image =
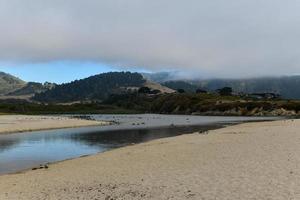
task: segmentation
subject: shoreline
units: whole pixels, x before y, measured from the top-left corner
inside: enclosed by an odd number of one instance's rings
[[[115,148],[92,154],[83,155],[75,158],[71,158],[63,160],[61,160],[53,162],[47,162],[41,165],[37,165],[29,168],[14,172],[1,174],[0,172],[0,177],[3,176],[8,175],[21,174],[32,171],[37,170],[41,170],[45,168],[43,168],[39,169],[38,167],[47,165],[48,166],[54,165],[70,161],[87,157],[95,156],[108,152],[120,149],[129,147],[148,143],[153,141],[171,138],[178,137],[185,135],[198,134],[208,134],[208,132],[216,130],[225,128],[231,126],[233,126],[245,123],[257,123],[255,122],[238,122],[235,124],[212,124],[204,126],[203,125],[204,130],[200,130],[197,132],[184,133],[184,134],[155,139],[148,141],[145,142],[128,144],[128,145]],[[174,128],[177,128],[184,127],[186,126],[174,126]],[[163,128],[165,127],[156,127],[158,129]],[[144,130],[150,129],[149,130],[152,128],[144,128]],[[48,129],[46,130],[50,130],[52,129]],[[65,128],[60,128],[63,129]]]
[[[0,115],[0,135],[19,133],[38,131],[49,130],[61,129],[72,128],[88,127],[95,126],[101,126],[110,125],[112,122],[101,121],[97,121],[82,119],[56,115]]]
[[[49,166],[57,164],[82,158],[87,157],[94,156],[107,152],[128,147],[146,143],[157,140],[171,138],[180,136],[185,135],[195,134],[196,133],[194,132],[190,132],[188,133],[184,133],[180,135],[168,136],[169,137],[158,138],[147,141],[136,143],[128,144],[128,145],[110,149],[96,153],[83,155],[78,157],[70,158],[62,160],[51,162],[46,162],[42,164],[33,166],[22,170],[13,172],[0,174],[0,176],[19,174],[25,173],[30,171],[44,169],[45,165]],[[248,122],[233,122],[229,124],[219,123],[216,124],[214,123],[209,124],[205,125],[199,125],[199,128],[203,128],[202,129],[196,132],[198,134],[208,134],[209,131],[217,130],[220,129],[245,123],[250,123],[254,122],[255,123],[257,121],[250,121]],[[151,128],[147,127],[139,129],[140,130],[153,130],[157,129],[166,128],[170,126],[159,126],[161,127],[157,127]],[[174,129],[179,128],[186,127],[186,125],[180,125],[176,126],[173,126]],[[128,130],[135,130],[133,129],[124,129],[125,131]],[[86,127],[88,127],[95,126],[93,125],[89,126]],[[193,125],[191,126],[195,126],[197,125]],[[78,128],[80,127],[76,127],[74,128]],[[48,129],[46,130],[50,130],[52,129]],[[35,130],[33,131],[37,131],[39,130]],[[259,121],[262,122],[264,121]],[[63,129],[65,128],[60,128]],[[43,168],[38,168],[41,167]]]
[[[68,199],[73,199],[77,198],[86,199],[96,198],[101,199],[165,199],[173,197],[173,199],[196,199],[205,198],[251,199],[253,198],[264,199],[268,198],[285,199],[292,197],[299,198],[299,178],[300,171],[297,167],[298,163],[300,148],[298,144],[300,137],[297,133],[300,128],[300,120],[284,120],[269,122],[252,122],[209,131],[209,134],[201,134],[197,133],[155,140],[148,142],[124,147],[98,154],[51,164],[49,169],[44,169],[0,176],[0,189],[5,194],[0,194],[0,199],[55,199],[59,198]]]

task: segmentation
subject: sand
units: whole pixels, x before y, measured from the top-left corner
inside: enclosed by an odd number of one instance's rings
[[[233,200],[237,199],[246,200],[283,199],[300,199],[300,120],[288,120],[284,121],[252,123],[243,124],[212,131],[207,134],[194,134],[162,139],[109,151],[98,155],[81,158],[50,165],[49,169],[44,169],[17,174],[0,176],[0,200],[13,199],[61,199],[65,200],[82,199],[97,199],[101,200],[120,199],[126,200],[145,199],[161,200],[172,199],[181,200],[185,199],[202,200]]]
[[[107,122],[102,122],[89,120],[85,120],[66,117],[58,116],[39,116],[19,115],[0,115],[0,134],[7,133],[24,132],[28,131],[43,130],[53,129],[66,128],[80,127],[85,126],[90,126],[105,125],[109,123]]]

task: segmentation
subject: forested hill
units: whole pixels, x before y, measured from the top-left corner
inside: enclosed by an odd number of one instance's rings
[[[70,83],[59,85],[52,89],[35,95],[32,99],[43,102],[54,102],[52,103],[61,102],[67,102],[87,100],[92,100],[96,99],[99,100],[107,98],[110,94],[115,93],[119,91],[124,87],[141,87],[145,82],[143,76],[138,73],[124,72],[110,72],[93,76],[83,79],[74,81]]]

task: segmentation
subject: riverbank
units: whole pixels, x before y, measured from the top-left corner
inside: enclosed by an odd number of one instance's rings
[[[74,118],[59,116],[42,116],[36,115],[38,116],[30,115],[0,115],[0,134],[9,133],[22,132],[42,130],[58,129],[65,128],[71,128],[87,126],[100,126],[110,124],[107,122],[97,121]]]
[[[300,192],[300,147],[299,143],[300,139],[300,120],[285,120],[272,122],[248,123],[211,131],[206,134],[198,133],[157,140],[141,144],[118,149],[93,156],[81,158],[50,165],[48,169],[35,170],[17,174],[0,176],[0,199],[106,199],[184,199],[300,199]]]

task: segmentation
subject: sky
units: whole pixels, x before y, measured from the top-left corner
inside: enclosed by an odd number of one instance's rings
[[[82,62],[60,61],[53,61],[55,62],[37,63],[25,63],[14,65],[16,64],[9,64],[5,63],[0,66],[0,71],[5,72],[20,78],[26,81],[31,81],[45,83],[43,82],[64,83],[71,82],[71,81],[88,77],[92,75],[113,71],[123,71],[104,64],[98,63]]]
[[[179,71],[192,78],[203,77],[237,78],[246,77],[291,75],[299,74],[300,68],[300,0],[215,0],[211,1],[203,0],[129,0],[84,0],[0,0],[0,70],[14,74],[28,81],[39,81],[64,82],[107,71],[120,71],[124,70],[157,72],[162,71]]]

